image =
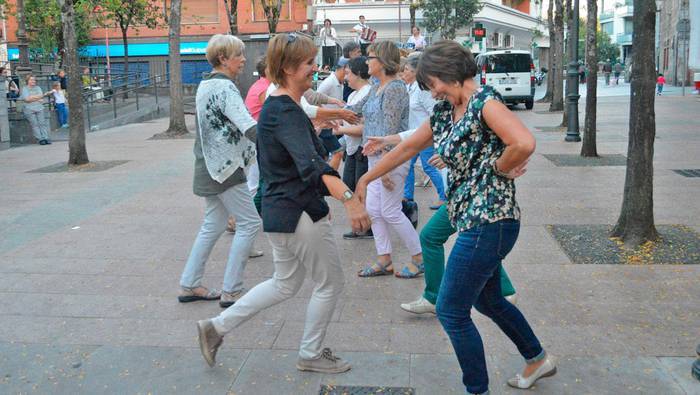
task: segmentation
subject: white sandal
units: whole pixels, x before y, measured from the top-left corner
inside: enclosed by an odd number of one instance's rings
[[[528,389],[533,386],[538,379],[555,375],[557,371],[555,364],[552,358],[547,356],[543,364],[537,369],[528,377],[524,377],[520,374],[516,374],[515,378],[512,378],[507,381],[508,385],[515,388],[524,389]]]

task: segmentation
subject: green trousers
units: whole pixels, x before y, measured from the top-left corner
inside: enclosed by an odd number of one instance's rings
[[[422,229],[420,235],[420,240],[425,268],[425,272],[424,276],[426,285],[423,297],[432,304],[436,304],[438,294],[444,271],[445,261],[444,243],[448,240],[450,236],[456,233],[456,229],[452,226],[448,216],[446,205],[442,205],[439,209]],[[515,290],[504,268],[501,266],[501,285],[503,297],[515,294]]]

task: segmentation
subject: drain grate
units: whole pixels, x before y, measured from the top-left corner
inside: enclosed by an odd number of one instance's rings
[[[674,169],[673,171],[678,174],[684,177],[692,178],[696,178],[700,177],[700,169]]]
[[[347,386],[325,385],[321,385],[319,395],[415,395],[415,389],[408,387],[384,387],[362,386]]]

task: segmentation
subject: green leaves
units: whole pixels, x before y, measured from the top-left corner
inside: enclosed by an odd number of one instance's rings
[[[157,27],[162,17],[161,10],[156,0],[103,0],[99,2],[103,12],[100,20],[102,24],[116,24],[123,32],[136,26],[141,25],[151,28]]]
[[[478,0],[424,0],[421,7],[423,10],[423,19],[422,26],[428,31],[432,32],[439,31],[442,39],[454,39],[459,29],[469,26],[472,22],[474,15],[481,10],[483,4]]]

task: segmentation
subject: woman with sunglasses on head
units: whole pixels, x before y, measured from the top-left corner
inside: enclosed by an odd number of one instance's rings
[[[376,261],[368,265],[358,272],[359,277],[370,277],[394,274],[392,256],[392,249],[389,232],[390,227],[396,231],[406,246],[412,258],[401,270],[394,273],[399,278],[414,278],[423,273],[422,252],[418,234],[408,218],[401,211],[402,206],[403,188],[408,171],[408,159],[405,162],[383,176],[381,180],[374,181],[368,185],[366,207],[372,221],[372,230],[378,257]],[[369,75],[378,81],[372,85],[369,93],[358,103],[348,107],[353,111],[361,113],[364,119],[363,144],[367,142],[368,137],[392,135],[408,129],[409,117],[409,96],[405,85],[397,76],[400,65],[400,52],[396,45],[389,41],[381,41],[369,45],[367,61]],[[376,165],[386,152],[368,156],[369,169]]]
[[[433,115],[419,127],[413,135],[387,154],[358,182],[356,193],[363,200],[369,183],[403,163],[421,150],[432,144],[448,168],[447,209],[452,223],[459,233],[447,263],[437,299],[436,313],[453,346],[463,373],[463,382],[469,394],[485,394],[490,390],[482,340],[470,314],[472,306],[495,322],[517,347],[526,362],[525,369],[507,382],[515,388],[530,388],[538,379],[556,374],[555,361],[546,353],[523,314],[502,296],[500,264],[516,243],[520,225],[520,212],[515,197],[515,185],[513,179],[523,174],[529,157],[535,150],[535,139],[526,127],[502,102],[500,95],[490,85],[480,88],[474,78],[478,69],[469,50],[452,41],[441,41],[426,49],[418,65],[417,78],[421,85],[430,89],[434,97],[442,99],[435,107]]]
[[[264,182],[262,196],[262,211],[263,227],[273,248],[274,273],[272,278],[256,286],[216,318],[198,321],[200,348],[207,363],[212,367],[224,336],[262,310],[294,296],[301,289],[307,271],[315,285],[307,310],[305,328],[296,365],[299,370],[327,373],[341,373],[350,369],[350,365],[327,348],[322,347],[326,332],[344,283],[339,253],[328,216],[329,208],[323,197],[330,195],[343,202],[353,229],[357,231],[366,230],[371,224],[363,206],[322,157],[326,152],[301,104],[302,95],[312,85],[317,50],[312,40],[293,34],[279,34],[270,40],[267,52],[268,78],[279,86],[267,99],[260,114],[257,129],[257,144],[259,168]]]

